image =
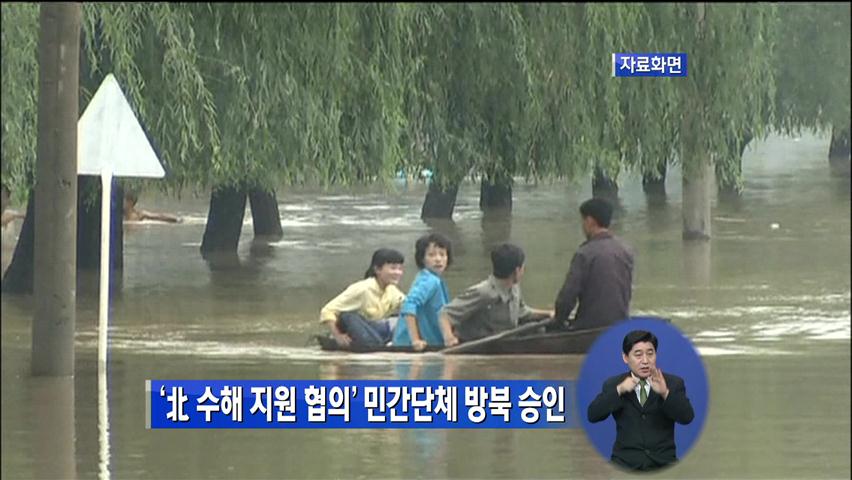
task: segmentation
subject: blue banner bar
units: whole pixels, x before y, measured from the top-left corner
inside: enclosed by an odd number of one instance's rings
[[[361,381],[279,380],[147,380],[146,384],[148,429],[236,429],[275,428],[298,429],[331,428],[451,429],[498,428],[529,429],[556,428],[577,428],[579,424],[574,406],[574,381],[472,381],[400,380],[388,381],[366,380]]]
[[[612,77],[687,77],[687,53],[612,53]]]

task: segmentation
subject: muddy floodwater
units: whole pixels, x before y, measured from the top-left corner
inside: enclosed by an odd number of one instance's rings
[[[183,224],[140,223],[126,226],[123,290],[111,303],[108,436],[99,435],[96,368],[97,282],[81,290],[77,320],[77,376],[73,379],[35,379],[29,376],[32,297],[2,294],[2,478],[11,478],[167,478],[627,478],[599,457],[581,429],[538,431],[504,430],[336,430],[154,431],[145,429],[145,379],[563,379],[576,379],[583,356],[443,357],[438,354],[355,356],[322,352],[307,339],[319,330],[318,313],[323,304],[364,273],[374,248],[393,247],[407,255],[402,290],[407,290],[416,272],[413,257],[414,240],[431,229],[418,218],[426,186],[418,183],[386,189],[278,190],[284,238],[271,244],[254,243],[248,212],[239,251],[239,265],[215,269],[202,260],[199,251],[209,198],[166,198],[154,192],[142,194],[139,207],[183,215]],[[850,179],[830,176],[825,137],[806,135],[800,138],[772,137],[749,147],[744,159],[745,191],[741,200],[714,203],[712,241],[686,245],[681,239],[680,170],[670,169],[666,203],[648,203],[635,174],[621,179],[621,208],[613,229],[636,251],[633,314],[665,316],[694,341],[707,367],[711,399],[703,435],[683,461],[655,478],[849,478],[850,470]],[[490,273],[489,248],[502,240],[517,243],[527,251],[527,269],[522,287],[527,303],[540,308],[551,306],[582,236],[576,208],[591,194],[589,181],[572,184],[516,185],[512,218],[484,219],[478,208],[478,185],[466,183],[460,190],[454,222],[433,225],[453,239],[457,259],[445,276],[452,296]],[[3,231],[3,267],[9,263],[19,223]]]

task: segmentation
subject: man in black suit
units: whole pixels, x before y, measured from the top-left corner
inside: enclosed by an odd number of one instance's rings
[[[617,434],[611,457],[614,464],[633,470],[654,470],[673,463],[677,461],[674,437],[674,422],[686,425],[694,419],[694,412],[686,393],[683,379],[675,375],[662,373],[656,366],[657,338],[652,332],[637,330],[627,334],[622,343],[623,359],[631,371],[611,377],[605,381],[601,392],[588,407],[588,420],[593,423],[603,421],[611,414],[616,422]]]

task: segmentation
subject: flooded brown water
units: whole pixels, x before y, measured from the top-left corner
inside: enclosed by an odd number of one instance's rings
[[[97,303],[95,277],[91,292],[81,292],[78,319],[76,379],[34,379],[29,376],[31,297],[2,295],[2,478],[27,478],[167,478],[625,478],[597,455],[581,430],[543,431],[393,431],[389,430],[315,431],[153,431],[145,429],[145,379],[338,379],[449,378],[459,379],[576,378],[582,356],[481,357],[445,358],[435,354],[358,356],[320,352],[307,338],[319,330],[318,311],[325,302],[362,274],[375,247],[395,247],[406,254],[405,290],[415,276],[413,242],[430,228],[418,219],[425,186],[416,184],[387,190],[279,191],[284,238],[279,242],[253,245],[250,217],[244,225],[239,268],[212,269],[198,255],[208,198],[165,199],[151,193],[140,198],[141,208],[180,213],[187,221],[178,225],[147,223],[126,226],[124,289],[112,302],[110,337],[109,434],[105,445],[98,431],[96,347]],[[829,176],[826,138],[806,135],[799,139],[775,137],[750,147],[745,156],[746,191],[741,201],[715,204],[712,242],[695,246],[681,241],[679,170],[670,172],[667,204],[649,206],[636,176],[622,180],[621,206],[614,229],[636,252],[633,314],[666,316],[696,343],[708,370],[711,398],[704,434],[682,462],[656,478],[849,478],[850,469],[850,180]],[[478,186],[469,183],[460,191],[454,224],[434,225],[453,239],[458,257],[446,277],[452,295],[490,273],[489,246],[508,239],[527,250],[527,272],[522,286],[527,303],[544,308],[553,302],[575,248],[583,241],[576,208],[591,192],[587,181],[574,185],[517,185],[512,219],[485,220],[478,210]],[[14,227],[3,234],[3,267],[8,263],[15,240]]]

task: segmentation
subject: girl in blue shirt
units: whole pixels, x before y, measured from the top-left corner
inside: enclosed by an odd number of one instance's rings
[[[420,269],[400,310],[400,319],[394,334],[393,345],[412,346],[415,351],[422,351],[427,345],[444,346],[444,341],[440,326],[439,313],[442,307],[449,302],[449,293],[442,275],[452,262],[452,254],[451,241],[441,234],[433,233],[419,238],[415,245],[415,262]]]

